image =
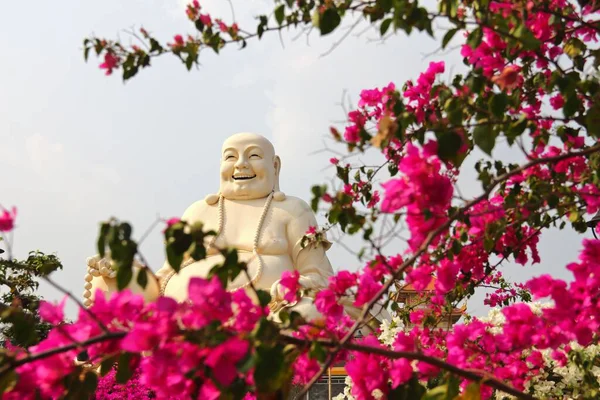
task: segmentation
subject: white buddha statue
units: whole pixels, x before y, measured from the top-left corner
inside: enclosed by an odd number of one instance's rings
[[[188,298],[188,286],[191,278],[196,277],[206,278],[211,268],[224,260],[217,249],[229,247],[238,249],[239,260],[248,263],[248,272],[254,286],[258,289],[269,290],[275,303],[281,304],[282,290],[278,282],[284,271],[298,271],[300,275],[299,283],[303,288],[317,290],[326,286],[333,271],[325,252],[331,244],[328,242],[302,247],[301,240],[309,228],[317,225],[316,218],[307,203],[300,199],[284,195],[279,189],[280,158],[276,155],[272,144],[264,136],[248,133],[239,133],[230,137],[224,142],[221,153],[220,184],[219,192],[194,203],[185,211],[181,219],[189,223],[202,222],[205,230],[213,230],[218,233],[207,246],[207,257],[202,260],[184,259],[180,272],[176,274],[167,261],[143,290],[133,279],[129,288],[143,295],[150,302],[162,294],[182,302]],[[98,256],[88,259],[89,272],[86,276],[85,304],[89,306],[93,300],[93,294],[98,287],[109,294],[117,289],[115,275],[108,267],[110,260],[100,260]],[[320,316],[310,298],[306,296],[291,308],[307,318]],[[242,273],[230,282],[227,289],[231,291],[249,286],[248,277]]]

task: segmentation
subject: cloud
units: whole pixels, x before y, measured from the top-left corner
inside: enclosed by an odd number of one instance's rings
[[[32,169],[40,176],[47,177],[58,170],[64,170],[64,148],[63,144],[55,142],[51,142],[48,138],[39,134],[35,134],[26,138],[25,143],[26,152]]]

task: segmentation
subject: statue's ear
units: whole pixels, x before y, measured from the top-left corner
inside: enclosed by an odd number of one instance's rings
[[[280,157],[276,155],[274,158],[275,179],[274,187],[274,191],[279,191],[280,189],[280,185],[279,183],[280,179],[281,161]]]
[[[280,189],[279,183],[281,166],[281,161],[279,156],[275,156],[274,159],[275,180],[274,185],[273,191],[274,191],[273,195],[273,199],[276,201],[283,201],[287,198],[286,197],[285,193],[281,192]]]

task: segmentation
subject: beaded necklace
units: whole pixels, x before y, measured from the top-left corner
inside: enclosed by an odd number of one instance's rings
[[[258,252],[258,248],[264,222],[268,213],[274,195],[273,190],[267,198],[261,214],[253,240],[253,247],[252,252],[254,257],[256,257],[258,261],[258,267],[255,275],[251,280],[237,287],[226,289],[230,292],[253,285],[260,280],[263,272],[263,262],[261,257]],[[224,208],[224,197],[220,194],[218,202],[218,225],[217,232],[210,240],[207,246],[209,248],[215,248],[215,242],[224,230],[225,209]],[[166,287],[169,281],[176,272],[173,270],[164,278],[160,288],[160,294],[164,295]],[[182,265],[180,269],[181,270],[197,261],[189,257]]]

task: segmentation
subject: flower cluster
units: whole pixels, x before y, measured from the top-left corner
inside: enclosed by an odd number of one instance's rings
[[[268,309],[258,306],[244,291],[226,292],[218,278],[208,280],[193,278],[189,286],[190,302],[178,304],[174,299],[163,297],[155,303],[145,304],[140,296],[133,295],[128,291],[119,292],[106,301],[101,291],[96,293],[96,302],[87,310],[81,310],[77,321],[71,324],[62,323],[64,301],[55,306],[45,302],[40,311],[42,317],[56,325],[46,340],[28,350],[33,355],[74,343],[82,343],[105,334],[107,339],[86,347],[90,362],[96,363],[119,354],[128,354],[127,362],[137,368],[141,385],[155,394],[157,399],[168,399],[175,394],[187,399],[194,393],[202,393],[201,398],[218,398],[221,389],[234,384],[253,386],[252,374],[245,375],[238,370],[238,364],[252,356],[250,333],[268,313]],[[9,399],[34,397],[36,388],[43,398],[58,398],[65,389],[63,382],[66,376],[76,370],[75,359],[79,349],[73,349],[17,367],[19,380],[13,390],[5,396]],[[16,360],[26,357],[28,353],[14,348]],[[207,367],[199,369],[199,364]]]

